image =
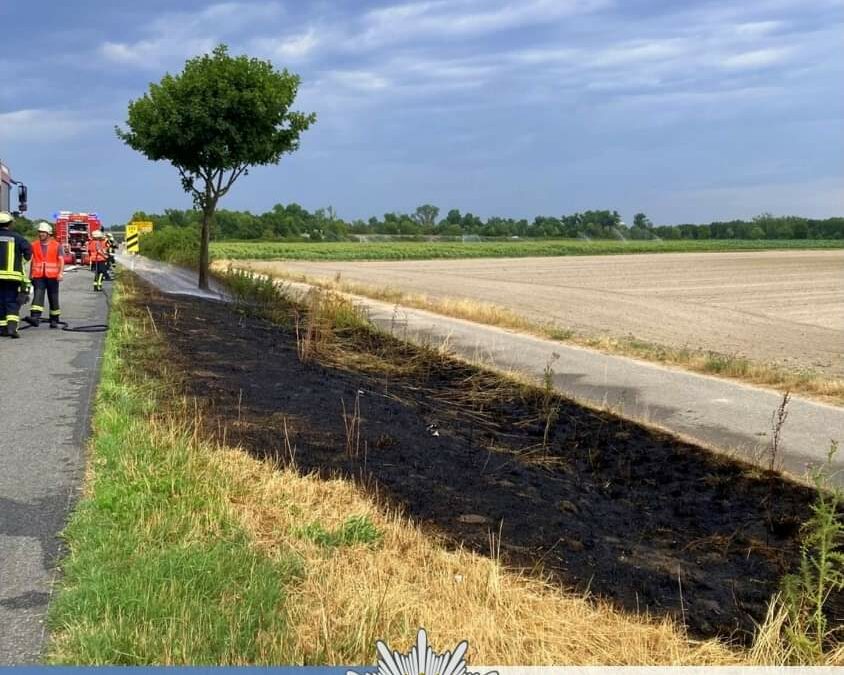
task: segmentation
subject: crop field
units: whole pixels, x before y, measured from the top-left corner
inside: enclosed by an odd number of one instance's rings
[[[218,259],[257,259],[262,260],[285,259],[317,261],[322,260],[420,260],[431,259],[554,256],[616,255],[638,253],[704,252],[776,250],[844,249],[844,240],[665,240],[657,241],[519,240],[518,241],[348,242],[305,243],[301,242],[219,242],[211,244],[211,254]]]
[[[431,298],[466,298],[479,304],[491,304],[513,313],[587,336],[634,337],[657,345],[696,350],[708,350],[799,371],[810,370],[840,378],[844,373],[844,274],[844,250],[826,251],[782,251],[587,257],[441,261],[366,262],[242,261],[238,266],[278,276],[291,274],[350,283],[425,295]]]

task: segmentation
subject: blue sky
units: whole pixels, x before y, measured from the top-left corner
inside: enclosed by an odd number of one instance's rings
[[[225,41],[234,52],[264,57],[301,75],[303,82],[296,108],[318,113],[318,123],[302,137],[301,149],[276,167],[260,168],[238,182],[221,206],[260,212],[279,202],[297,202],[310,209],[331,205],[346,219],[412,209],[425,202],[487,216],[557,215],[590,208],[618,209],[628,222],[641,209],[659,224],[748,217],[764,211],[821,217],[844,214],[844,2],[840,0],[689,0],[481,0],[193,2],[76,0],[67,2],[0,3],[4,42],[0,63],[6,78],[0,92],[0,156],[30,188],[31,215],[49,214],[58,209],[98,210],[110,224],[124,222],[135,210],[158,211],[190,205],[171,166],[149,162],[121,144],[112,129],[125,120],[127,104],[167,71],[178,72],[186,59]]]

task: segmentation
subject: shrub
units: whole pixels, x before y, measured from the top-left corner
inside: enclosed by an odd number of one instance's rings
[[[180,228],[168,227],[140,236],[140,252],[144,255],[158,260],[181,265],[197,267],[199,258],[199,231],[193,227]]]
[[[818,491],[818,499],[812,507],[812,516],[805,526],[799,571],[783,578],[783,595],[788,616],[786,633],[796,664],[825,663],[825,651],[831,645],[840,644],[842,626],[829,626],[827,603],[834,594],[844,591],[844,522],[841,517],[844,504],[844,489],[830,483],[823,469],[816,469],[812,475]],[[832,465],[832,460],[837,450],[837,445],[833,444],[829,453],[828,467]]]

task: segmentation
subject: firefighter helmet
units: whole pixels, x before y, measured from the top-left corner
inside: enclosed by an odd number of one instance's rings
[[[95,239],[102,239],[103,237],[103,232],[100,230],[96,230],[92,233],[92,237]]]
[[[48,234],[52,234],[53,229],[49,223],[43,221],[38,224],[37,231],[40,232],[44,232]]]
[[[6,225],[14,222],[14,219],[10,213],[1,210],[0,215],[0,225]]]

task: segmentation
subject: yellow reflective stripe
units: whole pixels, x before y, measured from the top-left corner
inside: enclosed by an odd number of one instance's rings
[[[19,322],[19,315],[7,314],[6,317],[6,321],[8,322],[10,321]]]
[[[44,307],[39,305],[32,304],[31,306],[31,310],[34,311],[43,311]]]
[[[50,312],[50,316],[60,316],[61,314],[61,310],[51,310]]]
[[[5,231],[0,234],[0,250],[2,250],[4,244],[6,253],[5,260],[0,259],[0,280],[8,280],[19,281],[24,278],[22,270],[15,270],[15,262],[17,258],[17,243],[15,238]],[[21,259],[21,266],[24,264]]]

